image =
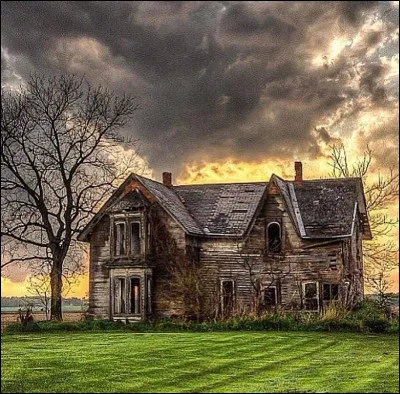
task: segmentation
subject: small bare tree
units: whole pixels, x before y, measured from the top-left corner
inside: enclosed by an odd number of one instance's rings
[[[2,262],[2,268],[14,262],[33,263],[42,262],[50,265],[51,319],[62,320],[61,298],[67,258],[78,233],[92,216],[101,201],[134,167],[136,162],[135,141],[122,138],[117,131],[126,124],[138,107],[135,99],[130,96],[119,97],[101,86],[93,88],[82,79],[72,75],[56,77],[31,76],[24,87],[17,92],[5,91],[2,87],[1,128],[1,237],[10,249],[24,250],[18,256]],[[119,155],[121,145],[131,149],[132,155]]]
[[[42,308],[45,313],[45,319],[49,321],[50,315],[50,283],[49,276],[43,272],[38,275],[30,276],[28,280],[27,292],[40,302]]]
[[[261,312],[262,300],[262,291],[265,291],[269,289],[273,286],[281,286],[282,282],[291,272],[291,263],[282,264],[283,256],[266,258],[266,250],[254,249],[246,243],[244,245],[238,244],[237,247],[240,258],[239,265],[246,271],[251,286],[252,296],[252,312],[257,315]]]
[[[350,165],[348,156],[344,144],[331,146],[331,153],[330,164],[333,168],[331,175],[336,178],[359,177],[363,184],[367,207],[369,214],[369,221],[374,240],[363,243],[364,262],[364,275],[366,284],[376,293],[381,294],[382,290],[387,291],[389,287],[389,276],[399,264],[397,258],[398,250],[393,241],[385,239],[398,224],[398,218],[391,218],[387,213],[388,207],[398,199],[399,187],[399,175],[395,168],[387,168],[387,175],[383,175],[379,174],[377,178],[372,180],[370,178],[372,170],[371,165],[373,161],[373,151],[368,146],[362,157],[356,160],[353,165]]]

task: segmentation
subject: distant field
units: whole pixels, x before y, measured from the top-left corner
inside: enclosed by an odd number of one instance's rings
[[[84,306],[74,305],[64,305],[63,307],[63,311],[70,312],[79,312],[83,311],[88,308]],[[17,312],[19,309],[19,307],[11,306],[2,306],[1,308],[1,312]],[[41,311],[42,308],[37,307],[33,309],[34,312],[38,312]]]
[[[18,313],[14,312],[3,312],[2,310],[1,317],[1,331],[7,325],[11,323],[16,323],[18,318]],[[72,312],[65,311],[63,314],[64,321],[80,321],[83,315],[83,312],[76,312],[72,311]],[[45,320],[45,314],[42,312],[34,312],[33,315],[34,315],[34,319],[37,321]]]
[[[1,392],[177,392],[342,392],[399,392],[399,347],[398,337],[394,335],[374,335],[342,333],[309,333],[291,332],[237,333],[145,333],[77,333],[30,335],[2,335],[1,374]]]

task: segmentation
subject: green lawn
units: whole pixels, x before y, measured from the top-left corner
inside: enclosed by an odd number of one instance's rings
[[[399,392],[399,345],[397,336],[335,333],[268,332],[261,333],[229,333],[84,333],[9,335],[2,336],[1,387],[3,392],[218,392]]]

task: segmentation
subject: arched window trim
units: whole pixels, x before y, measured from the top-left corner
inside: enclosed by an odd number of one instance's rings
[[[282,228],[281,223],[280,223],[276,221],[272,221],[267,224],[266,233],[267,249],[268,253],[275,254],[283,253],[282,252],[283,245],[282,234]],[[273,225],[274,224],[278,225],[279,231],[280,244],[280,248],[279,252],[274,252],[270,251],[269,229],[271,225]]]

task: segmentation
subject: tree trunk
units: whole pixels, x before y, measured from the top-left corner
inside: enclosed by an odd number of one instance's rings
[[[50,276],[51,294],[51,307],[50,320],[62,321],[62,266],[59,262],[53,261],[53,264]]]

